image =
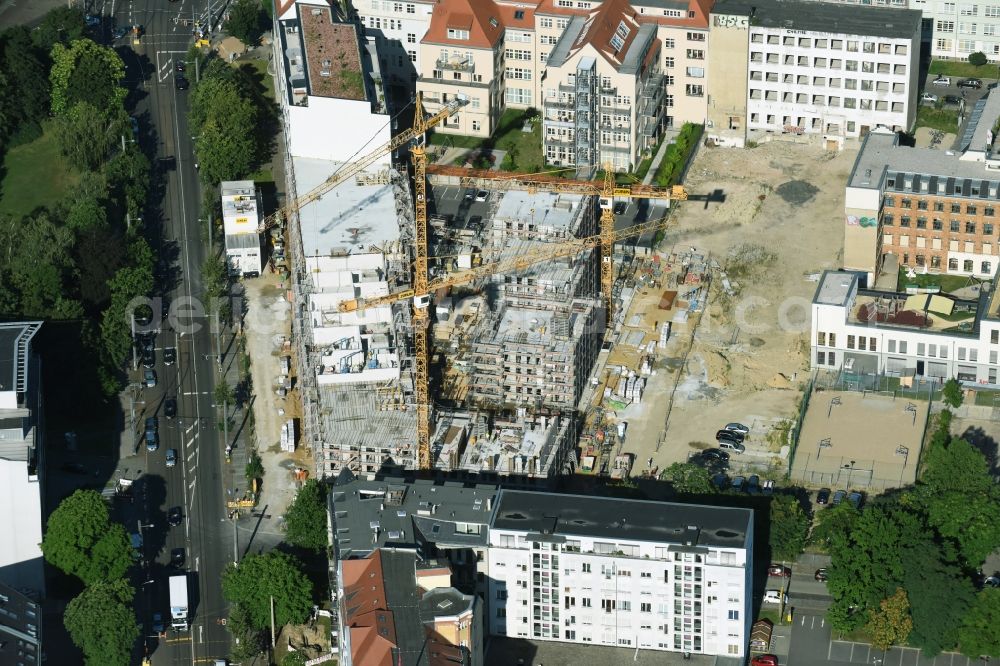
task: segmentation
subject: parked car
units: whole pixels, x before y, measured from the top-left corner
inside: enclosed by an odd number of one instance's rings
[[[182,510],[180,506],[175,506],[168,510],[168,523],[172,526],[177,526],[181,524],[183,517]]]
[[[772,563],[768,568],[768,577],[780,577],[784,578],[791,577],[791,569],[783,565]]]
[[[716,489],[720,491],[724,490],[728,483],[728,478],[725,473],[720,472],[713,475],[711,479],[711,482]]]
[[[741,443],[745,439],[745,435],[743,433],[726,429],[723,429],[716,432],[716,440],[726,439],[737,443]]]
[[[175,88],[182,91],[189,89],[189,83],[188,79],[184,76],[180,75],[175,75]]]
[[[855,509],[860,509],[861,504],[863,500],[863,496],[861,492],[853,491],[847,494],[847,501],[853,505]]]
[[[984,586],[987,587],[996,588],[1000,587],[1000,576],[994,575],[985,578],[983,582]]]
[[[486,202],[489,196],[489,192],[485,190],[481,190],[476,194],[475,201],[480,202]]]
[[[770,480],[765,480],[762,484],[762,494],[766,496],[771,496],[774,491],[774,481]]]
[[[747,486],[746,490],[748,494],[752,495],[756,495],[760,493],[760,480],[758,475],[755,474],[750,476],[747,481]]]
[[[766,654],[764,655],[757,655],[752,658],[750,664],[752,666],[779,666],[777,658],[775,655]]]
[[[942,99],[944,105],[956,106],[960,105],[962,101],[960,97],[953,95],[945,95]]]
[[[185,555],[185,548],[175,548],[171,550],[171,565],[177,568],[183,567],[186,558]]]
[[[165,627],[163,619],[163,615],[160,613],[153,613],[152,618],[152,629],[154,633],[159,634],[163,633],[165,631]]]
[[[163,358],[165,365],[172,365],[176,361],[177,355],[177,351],[175,347],[164,348],[163,354]]]
[[[831,490],[828,488],[824,488],[818,491],[816,499],[816,504],[821,505],[826,505],[830,502]]]
[[[730,458],[729,454],[717,448],[702,450],[701,457],[706,460],[728,463]]]
[[[151,368],[145,368],[143,376],[143,382],[146,388],[154,388],[157,384],[157,379],[155,371]]]
[[[158,430],[158,420],[155,416],[151,416],[146,418],[145,423],[145,429],[148,431],[154,431],[154,432]]]
[[[816,581],[825,582],[828,580],[828,572],[827,568],[820,568],[815,571],[814,577]]]
[[[186,65],[183,60],[179,60],[174,62],[174,68],[175,72],[180,73],[184,73],[186,70]]]
[[[173,448],[169,448],[166,453],[166,467],[174,467],[177,462],[177,450]]]
[[[745,478],[742,476],[737,476],[732,479],[731,486],[732,489],[740,493],[743,489]]]
[[[951,81],[950,77],[943,76],[939,76],[932,81],[932,85],[947,87],[951,85]]]
[[[977,90],[982,88],[983,85],[981,80],[974,78],[970,78],[959,81],[957,85],[960,88],[969,89],[973,89]]]
[[[847,494],[845,490],[838,490],[833,493],[832,499],[832,504],[835,506],[840,504],[845,498]]]
[[[133,116],[129,116],[129,118],[132,134],[133,132],[133,139],[137,141],[139,137],[139,124],[137,119]]]
[[[921,95],[920,101],[933,104],[938,102],[939,96],[925,92]]]
[[[745,450],[745,446],[741,443],[735,442],[729,439],[719,439],[717,442],[720,448],[742,454]]]
[[[147,452],[157,452],[159,444],[158,435],[155,431],[146,431],[145,436],[146,446]]]
[[[470,230],[478,233],[482,231],[483,227],[482,216],[471,216],[468,221],[466,226]]]
[[[175,398],[169,397],[164,400],[164,416],[168,418],[175,418],[177,411],[177,403]]]
[[[736,422],[732,422],[727,424],[724,429],[727,430],[741,433],[744,437],[749,434],[750,428],[744,424]]]
[[[780,605],[782,602],[782,592],[779,590],[766,590],[762,601],[765,604],[771,604]],[[786,604],[788,600],[786,596],[785,600]]]
[[[622,215],[626,212],[627,208],[627,203],[624,201],[619,201],[614,203],[613,209],[613,213],[617,215]]]

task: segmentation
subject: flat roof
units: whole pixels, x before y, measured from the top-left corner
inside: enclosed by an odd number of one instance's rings
[[[530,222],[541,228],[563,229],[572,231],[570,228],[577,215],[578,208],[584,200],[584,195],[539,191],[532,193],[521,190],[508,190],[502,194],[502,198],[490,220],[514,219]]]
[[[220,184],[221,198],[224,226],[224,231],[227,236],[241,234],[257,234],[260,218],[258,195],[254,181],[247,180],[243,181],[225,181]]]
[[[852,288],[859,278],[859,273],[848,271],[833,271],[827,270],[822,274],[814,299],[814,304],[837,306],[846,306]]]
[[[331,7],[323,5],[299,4],[299,18],[305,51],[308,82],[310,94],[316,96],[358,100],[366,100],[367,96],[361,59],[358,35],[354,24],[334,22]]]
[[[919,37],[922,13],[918,10],[852,5],[848,7],[838,4],[822,2],[808,2],[800,0],[718,0],[710,13],[714,15],[752,16],[751,26],[758,27],[801,30],[832,34],[857,35],[902,39]]]
[[[752,526],[752,511],[748,509],[566,494],[509,490],[501,490],[492,528],[567,536],[578,536],[675,544],[683,546],[706,546],[728,548],[742,548],[746,546]]]
[[[1000,173],[987,170],[983,161],[961,160],[961,153],[949,150],[912,147],[900,145],[896,133],[874,130],[866,136],[848,180],[848,187],[867,189],[930,194],[1000,200]],[[906,176],[920,176],[915,185],[906,186]],[[971,193],[974,185],[978,193]]]
[[[380,246],[399,239],[400,227],[396,212],[395,185],[391,182],[382,184],[358,185],[355,179],[350,179],[299,210],[300,226],[304,256],[331,254],[331,250],[360,251],[369,252],[372,245]],[[306,193],[326,180],[342,164],[321,159],[293,157],[297,192]],[[399,175],[392,171],[392,178],[397,179]]]

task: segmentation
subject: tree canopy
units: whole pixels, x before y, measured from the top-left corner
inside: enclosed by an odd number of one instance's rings
[[[83,652],[88,666],[128,666],[133,646],[140,633],[132,606],[134,590],[124,579],[97,583],[88,587],[67,605],[64,616],[64,623],[73,641]]]
[[[262,36],[267,29],[267,17],[264,12],[261,3],[256,0],[238,0],[231,5],[228,13],[229,17],[224,26],[226,32],[235,37],[248,46],[256,46]]]
[[[912,620],[909,613],[909,604],[905,590],[898,588],[895,593],[880,603],[879,608],[872,611],[866,626],[866,632],[875,648],[883,651],[893,645],[905,642],[912,629]]]
[[[63,113],[79,102],[86,102],[98,109],[121,109],[127,91],[119,85],[125,74],[124,63],[113,49],[99,45],[89,39],[76,39],[68,47],[59,42],[54,45],[51,52],[52,66],[50,73],[52,111],[57,114]]]
[[[326,496],[328,487],[323,483],[314,479],[308,479],[299,490],[285,517],[286,540],[293,545],[315,551],[325,550],[328,545]]]
[[[69,574],[75,575],[87,585],[121,578],[132,563],[132,548],[122,524],[110,522],[108,511],[99,493],[92,490],[78,490],[61,502],[49,518],[41,547],[46,560],[52,565]]]
[[[771,499],[769,521],[769,541],[773,559],[788,560],[794,560],[805,548],[811,521],[796,498],[790,495],[776,495]]]
[[[308,618],[312,603],[312,584],[302,571],[300,562],[289,554],[278,551],[272,551],[261,555],[249,555],[237,565],[230,565],[223,576],[222,585],[223,593],[227,600],[240,606],[245,612],[250,626],[257,628],[269,627],[270,622],[270,600],[273,596],[276,626],[282,626],[288,623],[302,623]]]
[[[683,494],[710,494],[715,492],[709,472],[703,467],[690,463],[678,463],[672,464],[663,471],[659,478],[670,483],[675,492]]]
[[[1000,631],[996,628],[1000,627],[1000,589],[996,588],[986,587],[977,594],[971,607],[967,613],[959,630],[959,642],[962,653],[971,658],[977,658],[981,656],[1000,657]]]

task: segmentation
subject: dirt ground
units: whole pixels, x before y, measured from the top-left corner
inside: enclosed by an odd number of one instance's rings
[[[280,433],[283,422],[290,418],[297,418],[299,409],[293,393],[286,398],[280,398],[276,392],[283,343],[290,335],[290,308],[280,279],[271,273],[244,283],[248,307],[246,322],[247,350],[250,355],[254,390],[254,412],[257,446],[265,471],[263,489],[259,506],[267,506],[272,528],[279,527],[285,512],[295,493],[293,470],[298,467],[312,470],[311,459],[300,445],[293,455],[280,450]],[[301,432],[300,421],[296,427]]]
[[[630,407],[629,432],[623,451],[636,453],[637,465],[644,467],[649,456],[659,468],[684,459],[693,451],[714,440],[715,430],[732,421],[741,421],[752,429],[744,459],[758,457],[764,463],[782,444],[772,433],[775,427],[793,416],[808,370],[808,340],[810,305],[821,271],[841,266],[844,186],[857,153],[857,145],[837,154],[814,146],[776,141],[750,149],[701,148],[685,182],[691,198],[678,213],[678,223],[660,249],[675,256],[694,248],[716,262],[708,308],[699,323],[695,314],[676,334],[661,357],[642,403]],[[632,309],[649,308],[639,298]],[[670,412],[665,434],[662,419]],[[697,326],[692,345],[689,331]],[[679,380],[674,366],[683,366]],[[726,294],[724,279],[731,285]]]

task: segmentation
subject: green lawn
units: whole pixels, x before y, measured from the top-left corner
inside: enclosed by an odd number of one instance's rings
[[[904,292],[907,285],[916,285],[922,288],[936,286],[940,287],[941,293],[949,293],[958,289],[969,285],[969,278],[965,276],[952,275],[918,274],[912,279],[907,277],[905,268],[900,268],[898,280],[898,291]]]
[[[918,108],[916,122],[916,127],[927,127],[949,133],[957,133],[958,127],[957,121],[958,117],[957,110],[953,110],[944,108],[939,109],[923,105]]]
[[[15,147],[8,151],[4,160],[2,176],[0,183],[0,214],[25,215],[40,206],[49,205],[61,199],[68,190],[79,181],[79,177],[69,166],[60,151],[50,125],[46,123],[43,136],[30,143]]]
[[[273,76],[268,71],[268,62],[262,59],[239,61],[239,67],[245,72],[257,83],[262,87],[264,93],[271,101],[275,101],[275,92]]]
[[[430,136],[429,141],[431,145],[460,148],[467,148],[472,150],[493,149],[507,153],[498,169],[505,171],[537,172],[544,170],[541,136],[541,119],[534,110],[519,110],[509,109],[504,112],[492,137],[485,139],[473,136],[435,133]],[[531,117],[532,127],[531,132],[523,132],[526,117]],[[464,159],[455,160],[455,165],[462,166]]]
[[[976,67],[965,61],[952,61],[936,60],[931,62],[928,70],[930,74],[950,76],[966,78],[971,77],[983,79],[996,79],[1000,70],[996,65],[987,64],[980,67]]]

